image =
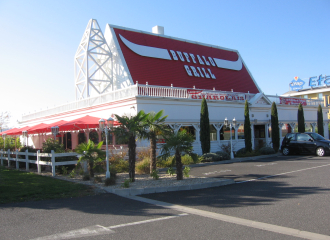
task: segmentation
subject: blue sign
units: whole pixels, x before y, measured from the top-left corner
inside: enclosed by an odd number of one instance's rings
[[[322,76],[322,73],[319,77],[315,76],[316,77],[310,77],[309,80],[309,86],[312,87],[316,87],[326,85],[330,85],[330,76]]]
[[[289,84],[291,88],[292,91],[297,91],[303,89],[303,85],[306,83],[298,77],[294,77],[294,78],[290,84]]]

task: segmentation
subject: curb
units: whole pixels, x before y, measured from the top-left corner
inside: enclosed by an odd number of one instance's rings
[[[262,155],[250,157],[240,158],[235,158],[231,160],[227,160],[215,162],[209,162],[201,163],[186,165],[184,166],[193,167],[202,167],[210,165],[228,164],[231,163],[242,162],[255,160],[265,158],[280,156],[283,154],[279,153],[275,153],[277,154]],[[159,168],[158,171],[167,171],[168,168]],[[176,169],[174,166],[173,169]]]
[[[211,182],[195,184],[190,185],[174,186],[162,187],[142,188],[128,189],[130,188],[124,189],[113,189],[106,187],[102,187],[103,190],[109,193],[112,193],[121,196],[125,197],[128,196],[133,196],[145,194],[158,193],[175,191],[179,191],[192,190],[208,188],[221,186],[233,184],[235,183],[235,181],[231,179],[222,179],[219,181]]]

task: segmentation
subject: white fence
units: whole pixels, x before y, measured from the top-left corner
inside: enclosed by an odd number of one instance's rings
[[[9,150],[6,151],[0,150],[0,156],[1,166],[5,165],[4,164],[4,160],[6,160],[9,168],[10,164],[10,160],[16,162],[16,169],[19,169],[19,162],[22,162],[26,164],[26,171],[29,171],[29,163],[35,164],[37,165],[38,173],[41,173],[41,165],[51,166],[52,170],[52,176],[55,176],[55,168],[56,166],[77,164],[78,160],[70,161],[66,161],[56,162],[56,157],[62,157],[73,156],[78,157],[80,156],[76,153],[55,153],[52,149],[51,153],[40,153],[40,149],[37,153],[32,153],[27,150],[24,152],[20,152],[17,150],[13,152]],[[41,157],[46,157],[50,158],[51,161],[41,161]],[[36,160],[31,160],[30,161],[29,156],[33,156],[37,158]],[[24,158],[19,158],[19,156],[24,156]]]

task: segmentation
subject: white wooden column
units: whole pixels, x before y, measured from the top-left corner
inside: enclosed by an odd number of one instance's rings
[[[173,129],[175,133],[178,132],[182,125],[183,124],[170,124],[169,126]]]
[[[289,123],[289,124],[291,128],[292,133],[296,132],[295,131],[295,127],[296,123],[292,122],[293,123]]]
[[[195,131],[195,140],[196,142],[200,142],[200,125],[198,124],[193,124],[192,126],[194,127]]]
[[[223,123],[218,123],[216,124],[212,124],[216,130],[217,132],[217,140],[220,145],[220,132],[223,126]]]
[[[328,121],[324,121],[323,123],[324,127],[324,137],[327,139],[329,139],[329,130],[328,126],[329,122]]]
[[[313,122],[315,123],[311,123],[312,131],[313,132],[315,133],[315,128],[317,124],[318,123]]]
[[[254,123],[251,123],[251,135],[252,149],[255,149],[255,143],[254,128]]]

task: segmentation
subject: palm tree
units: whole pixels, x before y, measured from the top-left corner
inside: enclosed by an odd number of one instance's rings
[[[175,154],[176,166],[177,180],[182,180],[183,178],[182,169],[181,154],[184,153],[189,153],[191,152],[193,148],[192,144],[194,141],[194,137],[186,132],[186,130],[182,130],[174,133],[168,136],[165,136],[165,143],[162,147],[162,151],[163,157],[167,157],[170,156],[172,150],[173,152],[174,150]]]
[[[150,142],[150,149],[151,147],[150,157],[151,161],[150,162],[150,173],[152,173],[155,169],[156,171],[156,149],[157,145],[156,141],[157,141],[156,137],[161,134],[165,135],[169,131],[168,127],[164,123],[167,117],[167,115],[162,117],[164,110],[162,110],[157,113],[153,112],[149,113],[147,118],[146,118],[145,122],[148,127],[147,138],[149,138]]]
[[[90,177],[94,177],[94,165],[95,163],[103,161],[105,157],[105,152],[101,150],[103,143],[102,141],[95,145],[93,141],[89,140],[88,143],[82,143],[76,147],[76,152],[83,155],[80,157],[78,162],[85,161],[87,161],[89,166],[89,171]]]
[[[135,180],[135,173],[136,151],[136,137],[146,137],[146,126],[145,121],[149,114],[145,114],[143,110],[140,110],[136,116],[122,116],[115,115],[120,125],[116,128],[113,131],[118,139],[119,140],[128,140],[129,158],[129,177],[132,182],[136,181]]]

